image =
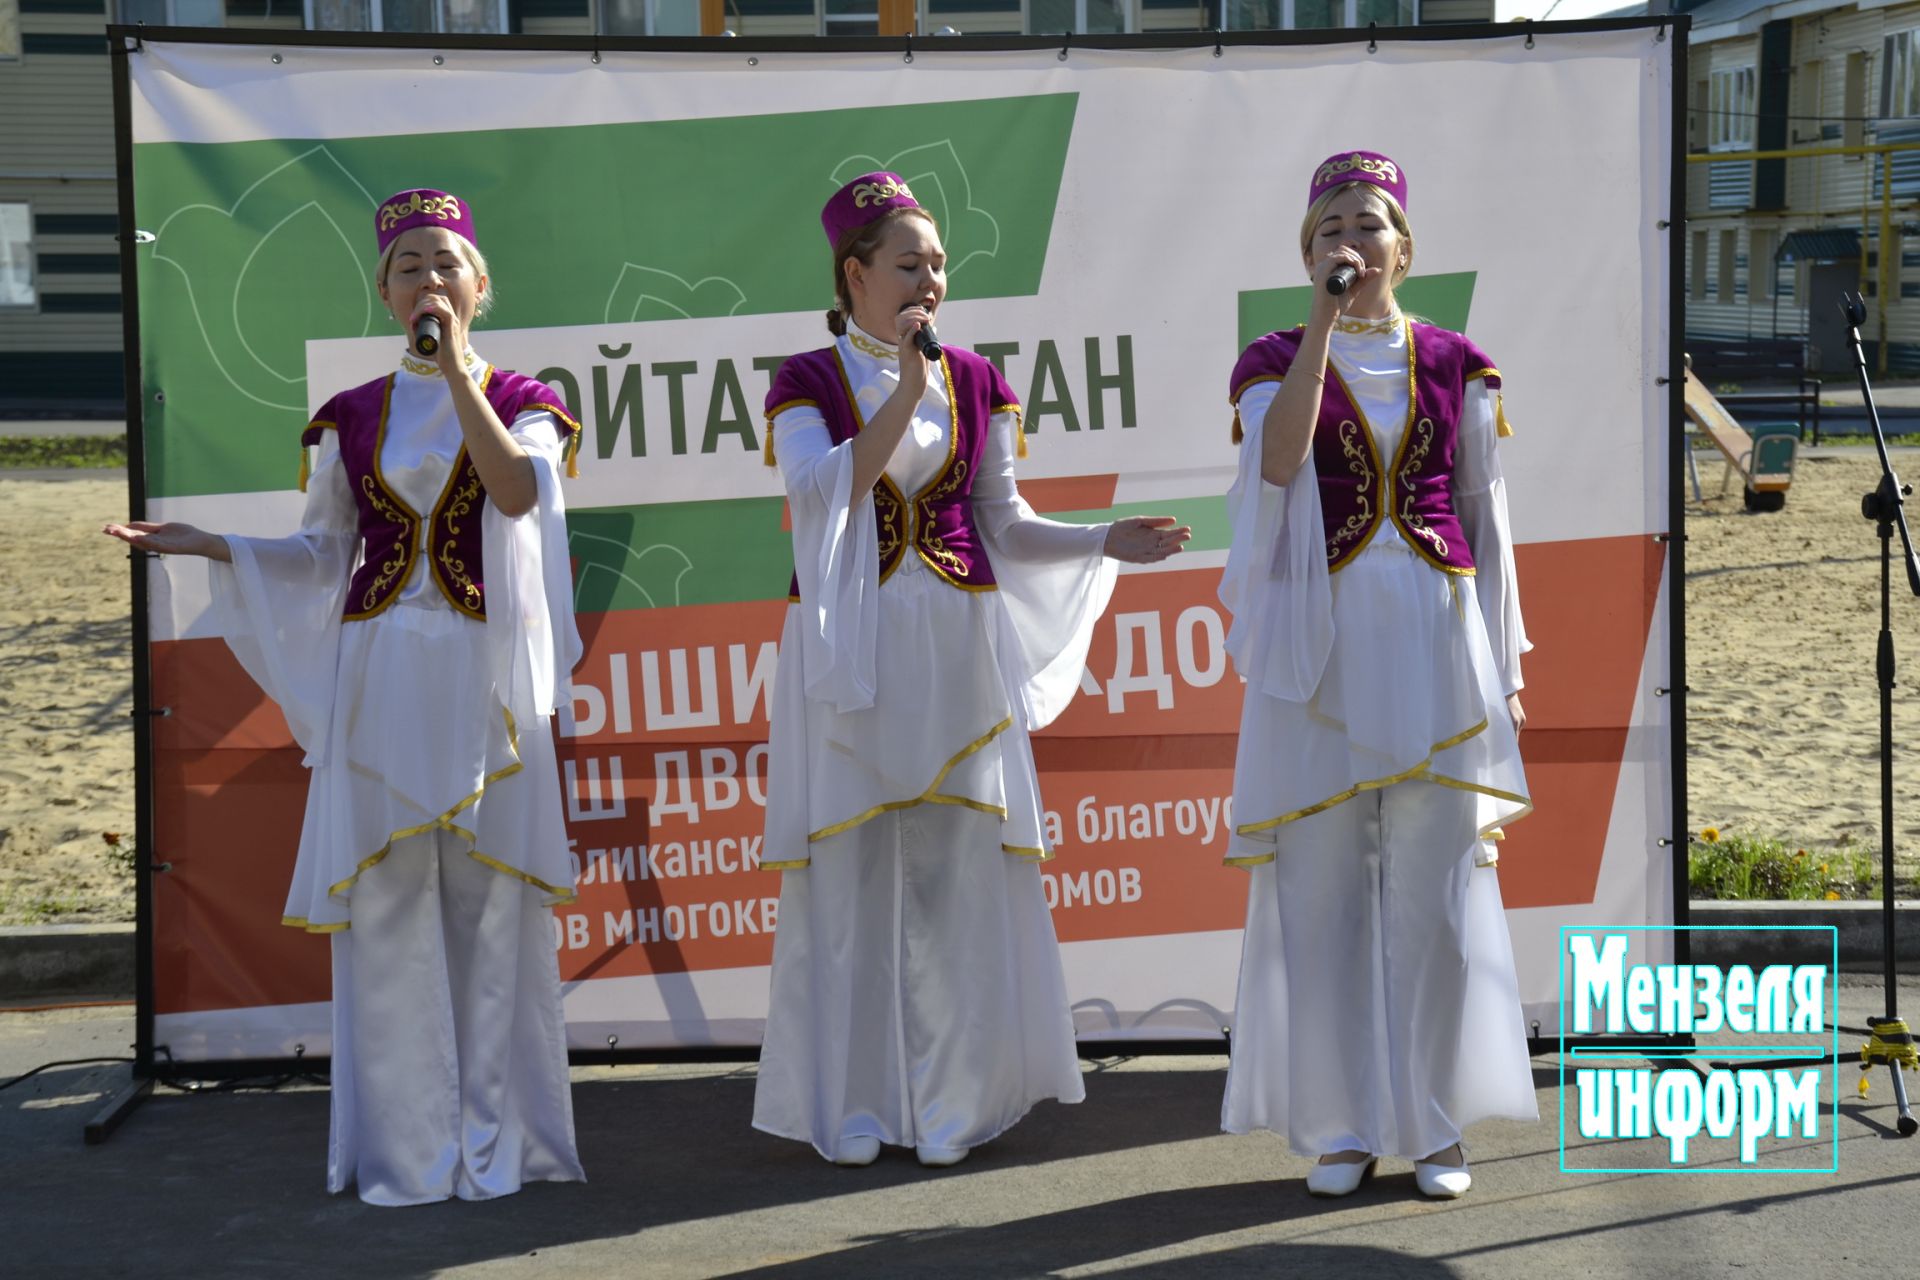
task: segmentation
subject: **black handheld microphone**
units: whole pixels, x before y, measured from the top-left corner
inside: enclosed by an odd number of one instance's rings
[[[1336,296],[1343,295],[1351,287],[1358,277],[1358,269],[1347,263],[1343,263],[1335,268],[1326,279],[1325,286],[1328,293]]]
[[[914,343],[925,358],[932,361],[939,361],[942,356],[942,346],[931,324],[928,324],[916,331],[914,337]]]
[[[414,345],[419,354],[430,357],[435,355],[440,346],[441,334],[441,326],[436,316],[428,314],[423,316],[416,322],[414,332]]]

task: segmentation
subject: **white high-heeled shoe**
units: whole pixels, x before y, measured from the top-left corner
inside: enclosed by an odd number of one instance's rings
[[[1316,1163],[1307,1175],[1306,1188],[1311,1195],[1326,1198],[1342,1197],[1354,1193],[1371,1176],[1377,1163],[1377,1156],[1362,1161],[1327,1163]]]
[[[832,1162],[843,1167],[861,1167],[871,1164],[878,1156],[881,1146],[879,1139],[869,1136],[857,1136],[840,1139]]]
[[[1461,1159],[1459,1165],[1448,1165],[1416,1160],[1414,1168],[1416,1186],[1423,1196],[1436,1199],[1450,1199],[1460,1197],[1470,1189],[1472,1182],[1470,1171],[1466,1161],[1464,1147],[1460,1147]]]

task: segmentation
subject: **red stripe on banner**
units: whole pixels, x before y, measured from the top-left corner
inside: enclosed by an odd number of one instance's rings
[[[1593,902],[1620,775],[1627,731],[1642,673],[1666,561],[1666,548],[1646,535],[1518,546],[1516,556],[1528,634],[1536,647],[1523,662],[1528,686],[1521,696],[1530,720],[1521,740],[1535,813],[1515,826],[1501,846],[1501,888],[1509,909]]]
[[[772,668],[761,647],[777,639],[785,603],[769,601],[589,615],[580,619],[589,654],[574,677],[598,697],[575,705],[590,733],[557,741],[573,846],[580,860],[579,901],[556,910],[562,978],[576,980],[767,964],[780,874],[757,869],[761,846],[764,751]],[[1226,628],[1216,602],[1217,568],[1123,576],[1093,644],[1087,689],[1034,745],[1048,807],[1058,823],[1058,857],[1042,867],[1062,941],[1238,928],[1245,905],[1244,874],[1221,864],[1243,688],[1213,644]],[[306,776],[279,715],[216,639],[154,645],[155,698],[173,712],[156,722],[156,852],[174,868],[156,879],[156,1009],[165,1013],[315,1001],[328,995],[326,941],[279,924],[305,800]],[[1662,546],[1637,536],[1521,546],[1517,558],[1534,652],[1527,660],[1529,729],[1522,738],[1536,810],[1502,845],[1502,887],[1510,908],[1592,902],[1665,559]],[[1111,502],[1065,486],[1053,496],[1070,507]],[[1062,486],[1110,481],[1080,476]]]

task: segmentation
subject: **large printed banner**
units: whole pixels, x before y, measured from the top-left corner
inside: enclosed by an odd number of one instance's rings
[[[1670,920],[1668,630],[1665,370],[1671,47],[1649,29],[1434,42],[1071,52],[773,53],[650,54],[288,47],[147,43],[132,55],[134,190],[140,228],[140,315],[150,517],[268,536],[296,526],[299,428],[329,393],[390,370],[400,342],[372,284],[374,203],[392,190],[435,185],[471,198],[500,296],[479,352],[559,387],[585,425],[580,477],[567,485],[577,607],[588,650],[557,732],[580,899],[554,914],[572,1043],[629,1048],[758,1042],[780,881],[761,869],[767,713],[791,555],[777,474],[762,465],[761,400],[782,357],[824,343],[830,261],[817,210],[842,179],[871,168],[898,169],[939,216],[952,264],[941,334],[997,361],[1027,406],[1023,489],[1038,509],[1077,522],[1170,512],[1195,528],[1190,553],[1122,576],[1071,708],[1035,742],[1057,855],[1045,877],[1082,1038],[1216,1038],[1230,1025],[1246,876],[1223,865],[1241,688],[1221,650],[1228,621],[1216,600],[1233,463],[1226,378],[1245,341],[1303,318],[1308,301],[1296,235],[1311,167],[1341,146],[1381,149],[1405,164],[1418,254],[1402,303],[1473,338],[1501,364],[1515,437],[1504,444],[1529,632],[1527,761],[1536,814],[1510,830],[1500,864],[1529,1019],[1557,1026],[1556,939],[1561,925]],[[279,925],[307,781],[282,719],[211,632],[204,567],[173,558],[152,565],[156,799],[155,982],[158,1039],[178,1061],[327,1051],[328,942]]]

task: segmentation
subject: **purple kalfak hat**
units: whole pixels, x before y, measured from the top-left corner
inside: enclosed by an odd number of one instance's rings
[[[826,204],[820,217],[829,243],[837,249],[848,233],[877,220],[894,208],[921,208],[902,177],[895,173],[880,171],[858,176],[840,189]]]
[[[1407,206],[1407,185],[1404,172],[1397,163],[1379,153],[1367,151],[1349,151],[1331,156],[1316,169],[1310,184],[1309,206],[1329,190],[1353,182],[1365,182],[1376,186],[1393,199],[1404,214]]]
[[[393,240],[407,230],[421,226],[440,226],[455,232],[477,247],[477,242],[470,207],[454,195],[431,189],[415,189],[397,193],[381,204],[376,217],[379,253],[384,254]]]

